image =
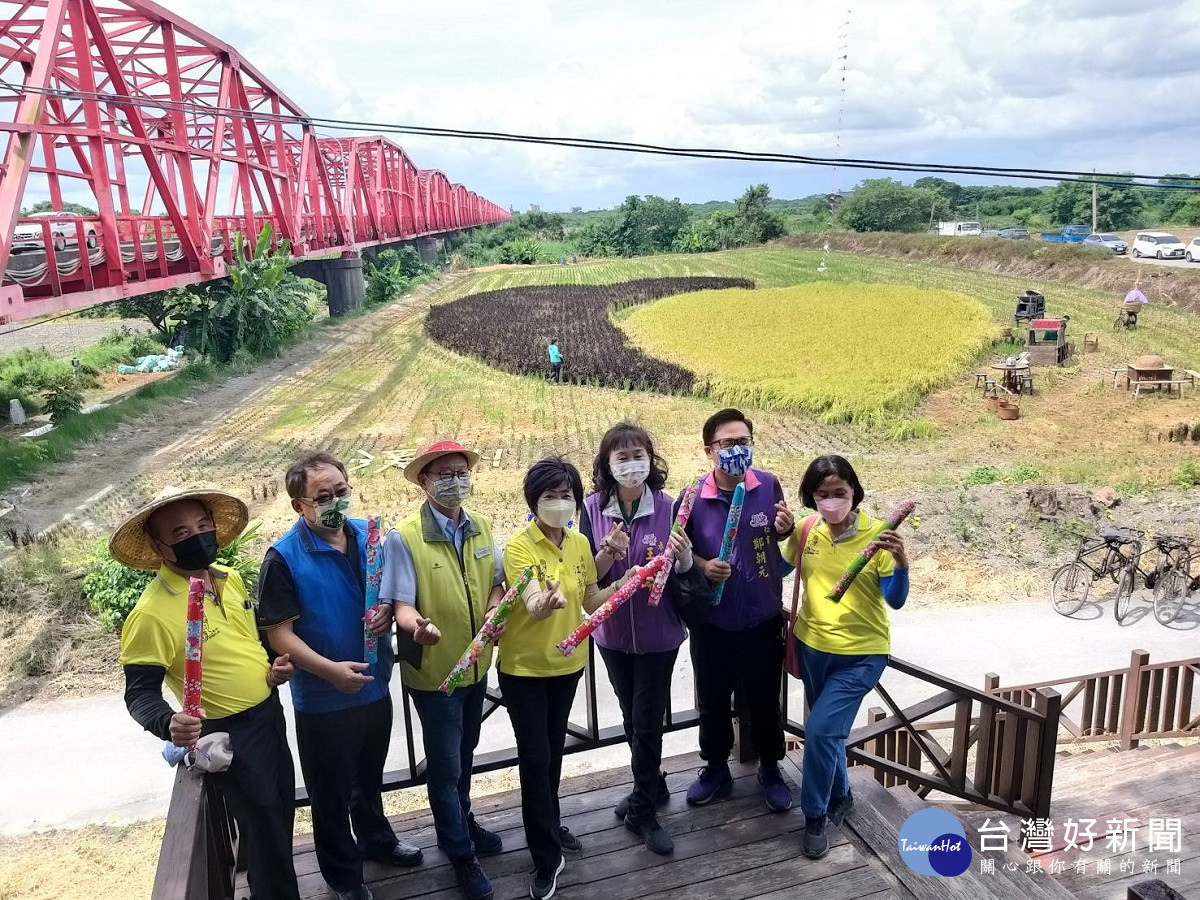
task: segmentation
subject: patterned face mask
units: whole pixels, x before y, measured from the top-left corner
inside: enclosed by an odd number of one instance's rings
[[[623,462],[610,462],[610,468],[616,481],[621,485],[628,488],[640,487],[646,480],[650,472],[650,461],[646,459],[635,459]]]
[[[339,529],[344,525],[348,518],[351,502],[349,497],[335,497],[325,503],[321,504],[315,504],[314,508],[318,522],[324,527],[330,529]]]
[[[722,472],[733,478],[739,478],[745,475],[752,463],[753,457],[753,446],[735,446],[719,450],[717,456],[717,463]]]
[[[451,508],[460,506],[469,494],[471,489],[471,475],[463,475],[439,479],[433,482],[433,491],[432,498],[441,505]]]

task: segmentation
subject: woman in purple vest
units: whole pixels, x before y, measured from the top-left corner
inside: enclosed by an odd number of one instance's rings
[[[640,591],[593,633],[621,707],[625,735],[631,748],[634,789],[614,810],[629,830],[641,836],[651,851],[663,855],[673,852],[672,838],[658,823],[654,807],[665,804],[669,797],[664,775],[660,771],[664,719],[675,661],[686,632],[667,597],[656,607],[648,606],[648,586]],[[663,491],[668,466],[655,452],[650,436],[640,427],[624,421],[610,428],[603,438],[593,465],[593,491],[586,499],[580,531],[591,541],[600,588],[617,581],[632,566],[644,564],[671,544],[677,553],[676,572],[686,572],[692,565],[689,541],[684,534],[671,535],[673,498]]]

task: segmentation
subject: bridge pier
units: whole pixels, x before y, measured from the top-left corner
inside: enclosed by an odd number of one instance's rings
[[[341,258],[309,260],[304,260],[292,267],[292,272],[299,277],[312,279],[325,285],[330,315],[337,317],[362,306],[365,295],[365,282],[361,254],[348,250]]]
[[[416,244],[416,248],[422,262],[426,264],[431,264],[436,262],[444,246],[443,238],[426,237],[417,239]]]

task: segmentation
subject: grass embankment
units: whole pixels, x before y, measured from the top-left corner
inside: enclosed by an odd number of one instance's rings
[[[863,284],[813,284],[796,287],[759,290],[718,290],[678,296],[636,309],[622,325],[642,348],[687,367],[705,381],[701,391],[715,402],[797,410],[818,416],[823,421],[880,424],[911,410],[924,395],[956,378],[997,332],[987,308],[968,297],[950,291]],[[737,323],[722,335],[713,335],[713,322]],[[924,342],[921,353],[912,353],[912,340],[919,334]]]

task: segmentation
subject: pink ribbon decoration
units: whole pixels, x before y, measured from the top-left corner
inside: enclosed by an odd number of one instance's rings
[[[381,547],[381,516],[369,516],[367,522],[367,531],[365,569],[364,659],[366,663],[375,664],[378,660],[378,637],[370,631],[370,619],[379,602],[379,594],[383,571],[383,561]]]
[[[853,581],[863,570],[869,561],[880,548],[878,541],[871,541],[868,545],[852,562],[847,570],[839,580],[830,594],[825,598],[838,603]],[[884,531],[895,531],[902,522],[913,512],[915,505],[914,501],[908,500],[899,504],[887,518]]]
[[[199,718],[201,705],[203,634],[204,620],[204,602],[205,590],[203,580],[192,577],[189,582],[183,686],[182,711],[185,715]]]
[[[627,581],[615,592],[580,625],[556,646],[564,656],[570,656],[592,633],[600,625],[609,618],[666,565],[665,555],[659,554],[644,566],[635,567]]]
[[[668,563],[660,568],[655,577],[648,598],[648,604],[653,607],[659,605],[662,595],[675,560],[675,554],[668,544],[663,553]],[[671,529],[671,534],[683,531],[690,517],[695,500],[699,493],[695,483],[688,485],[683,494],[676,517]]]

